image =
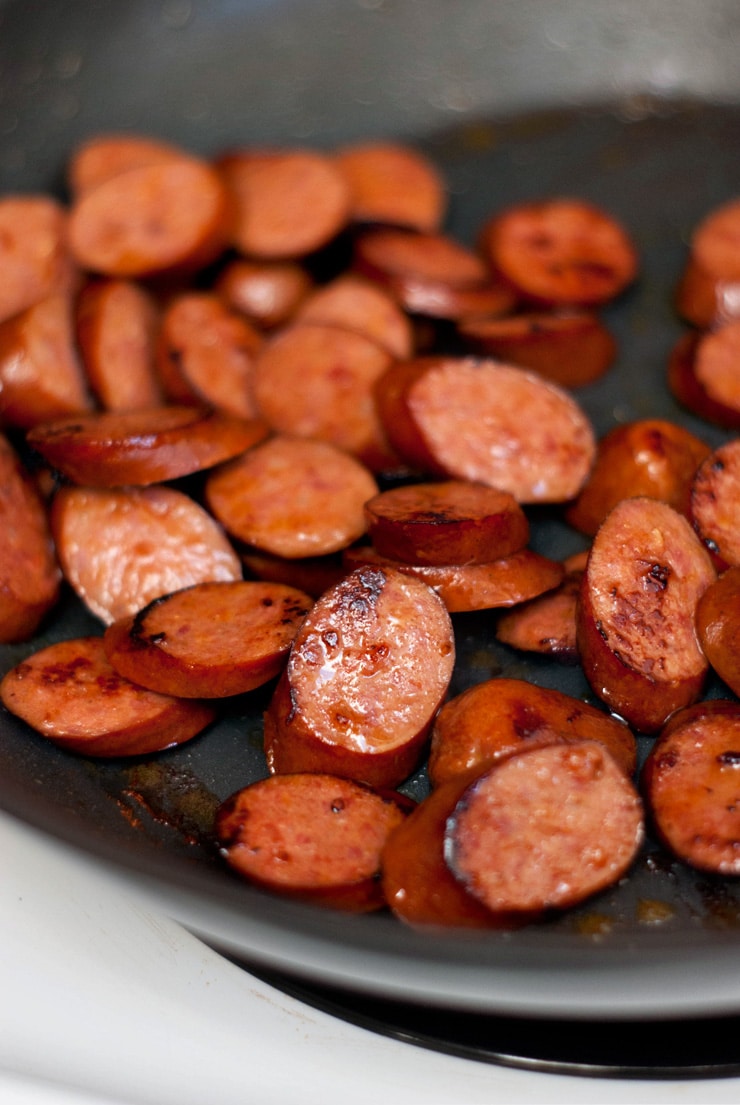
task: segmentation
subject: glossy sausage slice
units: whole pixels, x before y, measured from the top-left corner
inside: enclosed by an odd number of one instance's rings
[[[633,785],[600,745],[589,741],[578,743],[552,744],[510,756],[494,765],[465,791],[447,822],[445,853],[449,867],[465,888],[488,908],[497,911],[539,911],[570,908],[617,882],[631,867],[644,837],[642,803]]]
[[[34,482],[7,438],[0,433],[0,642],[9,643],[26,640],[32,637],[44,617],[55,606],[59,593],[61,574],[55,555],[45,506]]]
[[[316,905],[360,913],[378,909],[385,905],[380,878],[380,857],[389,834],[403,821],[405,814],[398,802],[354,781],[321,773],[301,773],[269,777],[254,783],[231,796],[216,812],[215,831],[222,856],[241,876],[271,892],[304,900]]]
[[[319,597],[324,591],[338,582],[346,573],[340,554],[329,554],[311,557],[287,558],[268,553],[250,546],[240,546],[238,550],[240,558],[249,577],[268,582],[281,583],[301,590],[315,598]]]
[[[237,556],[218,523],[192,499],[173,488],[158,486],[105,489],[63,487],[55,496],[50,519],[60,562],[66,580],[95,616],[107,625],[139,610],[154,598],[204,580],[227,581],[242,578],[242,568]]]
[[[518,650],[551,656],[564,663],[576,663],[578,659],[576,612],[582,577],[582,571],[567,572],[561,583],[553,590],[512,608],[499,617],[496,624],[496,637],[500,642]]]
[[[155,367],[155,337],[159,324],[159,314],[155,300],[144,287],[131,280],[102,279],[90,281],[83,289],[76,304],[76,334],[82,360],[90,387],[104,409],[117,411],[159,406],[163,401],[160,383]]]
[[[511,493],[521,503],[566,501],[576,496],[587,479],[597,446],[590,420],[571,395],[557,385],[529,371],[492,360],[450,356],[420,358],[393,366],[377,383],[376,396],[383,424],[395,450],[413,467],[444,477],[483,483]]]
[[[246,693],[276,677],[285,664],[294,633],[313,602],[308,595],[283,585],[238,580],[231,582],[205,582],[157,598],[134,615],[111,624],[104,634],[105,651],[114,669],[134,682],[160,693],[187,698],[217,698]]]
[[[61,641],[38,651],[22,661],[5,676],[0,684],[0,698],[8,709],[49,740],[67,750],[95,757],[139,756],[161,751],[190,740],[214,720],[215,712],[211,706],[194,700],[185,701],[147,691],[121,676],[108,664],[101,637],[85,637]]]
[[[713,700],[706,709],[688,709],[677,714],[655,742],[644,765],[642,783],[646,804],[659,838],[671,852],[684,862],[701,870],[726,876],[740,875],[740,708],[736,702]]]
[[[0,322],[6,320],[54,294],[68,289],[72,286],[73,274],[72,263],[67,247],[67,212],[57,201],[47,195],[6,195],[0,198],[0,270],[2,274],[0,285]]]
[[[27,429],[40,422],[89,411],[93,405],[76,347],[70,297],[65,294],[56,294],[35,304],[27,310],[0,324],[0,421],[6,425]]]
[[[271,260],[299,259],[324,247],[342,231],[349,221],[350,205],[349,187],[343,175],[331,158],[317,151],[300,149],[270,150],[244,149],[225,154],[215,163],[235,205],[235,218],[231,234],[231,245],[248,258]]]
[[[734,566],[724,571],[704,592],[698,602],[696,612],[696,627],[701,646],[711,666],[736,696],[740,691],[740,567]]]
[[[296,320],[331,324],[359,331],[379,344],[398,359],[407,359],[412,355],[414,340],[413,328],[407,315],[386,291],[369,281],[352,273],[347,273],[314,290],[304,301],[296,312]]]
[[[472,686],[444,704],[434,722],[428,769],[430,781],[435,788],[447,780],[475,769],[480,773],[494,761],[514,753],[545,744],[589,740],[602,744],[625,773],[631,777],[636,767],[637,749],[635,737],[624,723],[593,705],[554,689],[541,687],[521,679],[498,677]]]
[[[737,366],[740,353],[740,319],[705,333],[684,335],[679,339],[671,353],[668,368],[668,384],[675,398],[686,408],[699,417],[729,429],[740,429],[740,371]]]
[[[261,330],[271,330],[290,322],[299,306],[312,291],[314,283],[307,270],[300,263],[289,261],[252,261],[242,258],[237,258],[226,265],[215,283],[214,290],[232,309],[238,311]]]
[[[480,564],[446,565],[414,564],[382,556],[370,545],[354,545],[344,550],[343,559],[346,569],[354,569],[362,566],[389,569],[424,582],[439,595],[450,613],[507,607],[523,602],[552,589],[562,581],[564,570],[562,565],[527,547],[500,559]]]
[[[438,596],[426,585],[395,572],[363,567],[353,572],[317,600],[294,639],[286,671],[282,675],[264,718],[265,753],[271,773],[282,774],[300,771],[327,771],[381,787],[396,786],[417,767],[433,717],[447,690],[452,674],[455,652],[454,634],[449,616]]]
[[[680,315],[692,324],[701,328],[709,328],[738,318],[740,311],[740,264],[738,260],[738,247],[740,243],[740,200],[733,199],[711,211],[696,226],[691,237],[688,257],[676,291],[676,306]]]
[[[195,158],[183,156],[120,173],[79,197],[70,210],[69,241],[72,254],[82,269],[109,276],[149,278],[197,271],[214,260],[225,249],[231,216],[229,195],[219,177],[211,167]]]
[[[365,504],[368,534],[375,549],[380,555],[410,563],[448,565],[480,564],[508,556],[522,549],[529,541],[529,522],[523,510],[511,494],[482,484],[452,480],[441,482],[404,485],[382,491]]]
[[[710,447],[687,429],[667,420],[651,418],[632,421],[615,427],[599,440],[595,460],[586,483],[577,497],[566,509],[567,522],[592,537],[610,510],[623,498],[643,496],[659,499],[688,515],[691,486],[698,467],[710,452]]]
[[[302,558],[333,553],[352,543],[365,532],[364,503],[377,492],[377,485],[371,473],[353,457],[324,442],[290,438],[277,435],[209,475],[205,488],[206,503],[227,531],[242,542],[282,558]]]
[[[217,295],[205,292],[190,291],[173,297],[163,313],[156,346],[156,364],[166,393],[172,402],[211,406],[238,418],[253,419],[258,413],[253,391],[254,363],[262,343],[262,336],[250,322],[227,307]]]
[[[171,406],[124,412],[100,412],[39,424],[27,433],[27,441],[47,462],[73,482],[90,487],[145,486],[181,477],[211,467],[237,456],[267,436],[267,427],[258,420],[242,420],[209,409]]]
[[[697,602],[716,575],[711,559],[685,517],[657,499],[637,498],[623,500],[610,512],[594,538],[584,576],[578,611],[578,644],[583,670],[593,690],[612,710],[645,734],[657,732],[674,711],[696,700],[703,691],[709,666],[697,640],[694,619]]]
[[[520,295],[535,303],[552,306],[598,306],[615,298],[635,279],[638,269],[638,257],[633,243],[621,224],[599,207],[574,198],[556,197],[545,201],[519,204],[496,214],[485,224],[480,236],[481,251],[496,272],[512,285]]]
[[[733,438],[711,452],[698,467],[691,487],[690,516],[697,533],[719,567],[740,564],[740,438]]]
[[[440,228],[447,206],[446,185],[436,166],[424,155],[414,148],[399,143],[367,141],[340,147],[335,154],[335,161],[349,185],[351,200],[351,218],[357,222],[383,223],[431,232]]]

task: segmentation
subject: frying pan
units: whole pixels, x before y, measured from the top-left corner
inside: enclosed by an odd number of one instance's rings
[[[731,0],[304,0],[8,0],[0,5],[0,187],[5,191],[64,190],[64,160],[75,143],[96,131],[133,130],[168,138],[207,156],[238,144],[333,146],[353,138],[394,136],[413,142],[436,158],[451,185],[450,232],[470,242],[487,213],[517,199],[566,192],[599,202],[626,223],[640,247],[644,267],[637,287],[606,313],[621,350],[609,377],[578,395],[600,434],[618,421],[655,414],[677,419],[715,445],[724,435],[676,408],[665,387],[666,356],[682,328],[669,302],[691,228],[710,207],[734,194],[740,174],[740,77],[737,70],[740,8]],[[511,934],[419,934],[386,915],[348,917],[274,899],[242,883],[220,863],[210,832],[217,802],[265,771],[259,732],[268,689],[229,705],[217,727],[190,744],[152,759],[98,763],[64,754],[7,715],[0,716],[0,806],[10,813],[88,855],[101,872],[149,898],[218,947],[244,961],[367,994],[397,995],[429,1005],[500,1014],[631,1019],[740,1012],[740,902],[736,883],[697,876],[673,863],[652,842],[624,885],[555,922]],[[459,660],[453,692],[496,674],[518,675],[589,698],[580,669],[515,656],[494,642],[490,614],[456,617]],[[37,640],[1,650],[2,671],[49,641],[102,628],[67,594]],[[554,557],[574,550],[575,537],[545,512],[534,520],[534,545]],[[671,921],[656,925],[649,903],[664,902]],[[426,787],[423,770],[405,788],[418,798]]]

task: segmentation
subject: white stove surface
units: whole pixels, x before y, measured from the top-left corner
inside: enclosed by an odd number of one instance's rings
[[[451,1057],[380,1036],[323,1014],[275,990],[219,956],[176,923],[104,877],[86,859],[0,813],[0,1105],[326,1105],[347,1099],[354,1105],[402,1102],[406,1105],[593,1104],[667,1105],[737,1103],[740,1099],[740,1079],[662,1082],[594,1079],[527,1072]]]

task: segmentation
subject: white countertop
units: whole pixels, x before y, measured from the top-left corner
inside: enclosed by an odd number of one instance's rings
[[[599,1102],[662,1105],[737,1103],[740,1098],[740,1079],[662,1082],[606,1080],[534,1073],[454,1058],[377,1035],[321,1013],[275,990],[219,956],[176,923],[106,878],[86,859],[0,813],[0,1105],[325,1105],[347,1093],[354,1105],[403,1101],[405,1105],[490,1105],[494,1102],[565,1105]]]

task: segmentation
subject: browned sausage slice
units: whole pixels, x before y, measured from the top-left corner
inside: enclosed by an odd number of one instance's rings
[[[523,510],[510,493],[480,484],[457,480],[405,485],[383,491],[365,503],[368,533],[374,547],[380,555],[410,563],[448,565],[479,564],[506,557],[522,549],[529,541],[529,522]]]
[[[148,164],[116,175],[78,198],[70,211],[69,240],[73,256],[83,269],[116,277],[158,277],[166,274],[195,271],[214,260],[224,250],[231,216],[228,194],[216,172],[198,159],[184,156],[155,164]]]
[[[695,415],[726,428],[735,429],[740,428],[740,371],[737,366],[740,353],[740,320],[735,320],[707,333],[685,335],[678,341],[671,354],[668,369],[668,383],[676,399]]]
[[[590,740],[602,744],[625,773],[631,777],[636,767],[637,747],[634,735],[624,723],[600,709],[555,689],[540,687],[524,680],[500,677],[474,685],[445,703],[435,719],[428,768],[430,781],[435,787],[456,776],[477,769],[479,773],[494,761],[511,754],[544,744]]]
[[[159,406],[162,402],[162,393],[155,367],[155,337],[159,324],[159,314],[153,297],[141,286],[130,280],[101,279],[88,282],[79,296],[76,309],[76,335],[89,384],[104,409],[117,411]]]
[[[74,148],[67,164],[67,181],[71,194],[76,198],[83,193],[88,192],[126,171],[152,165],[164,164],[184,156],[184,151],[177,146],[146,135],[127,133],[99,133],[88,138]]]
[[[158,752],[190,740],[214,720],[215,712],[210,705],[191,700],[185,701],[148,691],[120,676],[107,662],[102,637],[86,637],[61,641],[32,654],[7,673],[0,684],[0,697],[7,708],[46,738],[70,751],[96,757],[138,756]]]
[[[679,312],[686,320],[701,328],[708,328],[737,318],[740,310],[740,264],[738,260],[738,246],[740,242],[740,200],[733,199],[711,211],[696,226],[691,237],[689,256],[676,291],[676,305]]]
[[[412,355],[414,338],[412,325],[407,315],[386,291],[369,281],[349,272],[312,291],[296,311],[296,320],[331,324],[359,331],[378,343],[399,359],[407,359]]]
[[[230,534],[249,545],[284,558],[302,558],[333,553],[352,543],[365,532],[364,503],[377,493],[377,485],[371,473],[356,459],[325,442],[275,436],[212,473],[206,482],[205,495],[209,508]]]
[[[138,611],[153,599],[197,582],[241,579],[243,570],[237,556],[218,523],[192,499],[171,487],[157,487],[105,489],[62,487],[53,501],[51,517],[52,529],[63,574],[82,601],[105,625]]]
[[[592,537],[610,510],[623,498],[643,496],[659,499],[688,515],[691,486],[698,467],[710,452],[710,447],[685,428],[665,420],[652,418],[633,421],[615,427],[598,442],[596,457],[587,481],[578,496],[566,509],[567,522]]]
[[[309,596],[293,588],[275,584],[239,580],[231,582],[204,582],[155,599],[139,612],[108,627],[104,636],[106,655],[114,668],[133,682],[160,693],[187,698],[219,698],[249,692],[278,675],[284,665],[295,632],[313,602]]]
[[[260,329],[269,330],[284,325],[291,320],[300,305],[313,289],[314,285],[308,271],[297,262],[285,261],[250,261],[243,258],[237,258],[226,265],[215,284],[215,291],[231,308],[239,312]]]
[[[52,198],[44,195],[7,195],[0,198],[0,270],[2,274],[0,285],[0,322],[6,320],[54,294],[71,288],[72,273],[71,260],[66,245],[67,214],[64,208]]]
[[[646,803],[659,837],[669,850],[684,862],[698,869],[727,876],[740,875],[740,708],[736,702],[715,700],[708,704],[709,710],[689,709],[676,715],[655,742],[645,763],[642,780]]]
[[[603,376],[613,363],[617,349],[615,339],[597,314],[591,311],[571,311],[521,313],[502,318],[472,318],[460,320],[458,328],[462,340],[478,353],[532,370],[566,388],[576,388],[592,383]]]
[[[584,577],[578,611],[578,643],[583,671],[596,694],[636,729],[650,734],[659,730],[672,712],[698,699],[704,687],[709,664],[698,644],[694,621],[696,603],[716,575],[711,559],[685,517],[660,501],[641,497],[624,500],[610,512],[593,540]]]
[[[740,567],[734,566],[724,571],[718,578],[707,587],[697,604],[696,613],[696,627],[701,646],[712,668],[737,696],[740,692]]]
[[[35,485],[7,438],[0,433],[0,642],[7,643],[27,640],[34,634],[44,616],[52,609],[58,598],[61,576],[53,545],[45,506]]]
[[[57,294],[41,301],[20,314],[0,324],[0,420],[6,425],[28,429],[37,423],[89,411],[93,405],[76,348],[70,298],[65,294]]]
[[[696,471],[691,490],[690,514],[695,530],[720,567],[740,564],[740,439],[733,438],[710,453],[703,461]]]
[[[591,423],[577,402],[563,388],[529,371],[488,359],[449,356],[421,358],[393,366],[377,383],[376,394],[381,417],[392,445],[411,466],[445,477],[483,483],[509,492],[521,503],[565,501],[574,497],[586,481],[597,447]]]
[[[224,859],[243,877],[267,890],[320,905],[355,912],[369,912],[385,905],[379,873],[381,854],[388,836],[406,816],[398,802],[354,781],[316,772],[269,777],[254,783],[231,796],[217,811],[215,830]]]
[[[265,715],[265,749],[270,772],[280,774],[302,771],[327,771],[381,787],[396,786],[410,774],[418,764],[431,723],[451,679],[455,653],[454,635],[449,616],[438,596],[424,584],[395,572],[371,568],[357,569],[318,599],[294,639],[288,664]]]
[[[243,420],[208,409],[172,406],[122,412],[100,412],[39,424],[27,433],[27,440],[49,463],[73,482],[90,487],[144,486],[181,477],[211,467],[237,456],[267,436],[267,427],[259,420]]]
[[[331,158],[317,151],[300,149],[270,150],[249,149],[226,154],[217,161],[217,167],[235,204],[236,212],[231,238],[232,245],[248,258],[279,260],[301,258],[327,245],[348,224],[350,209],[349,187],[343,175]]]
[[[617,882],[631,867],[644,837],[642,803],[633,785],[601,746],[594,742],[546,745],[500,760],[464,792],[447,823],[445,855],[450,868],[466,889],[488,908],[497,911],[538,911],[570,908]]]
[[[163,312],[156,348],[156,361],[166,394],[175,403],[205,404],[239,418],[251,419],[257,416],[257,407],[253,393],[254,362],[262,343],[262,336],[245,318],[228,308],[217,295],[205,292],[190,291],[174,297]]]
[[[614,299],[636,278],[639,262],[635,248],[624,228],[611,216],[596,206],[579,199],[559,197],[539,202],[518,204],[493,216],[485,225],[480,236],[481,249],[495,271],[499,273],[523,296],[534,302],[547,305],[596,306]]]
[[[576,613],[582,575],[581,571],[567,572],[563,580],[555,589],[508,610],[498,618],[496,626],[496,637],[500,642],[518,650],[552,656],[563,663],[576,663],[578,659]]]
[[[249,576],[267,582],[281,583],[301,590],[315,598],[339,581],[346,573],[340,554],[329,554],[313,557],[287,558],[268,553],[253,547],[240,546],[238,550],[240,558]]]
[[[529,548],[521,549],[507,557],[481,564],[445,565],[413,564],[382,556],[370,545],[358,545],[347,548],[343,554],[344,565],[349,569],[365,566],[391,569],[424,582],[439,595],[450,613],[507,607],[526,601],[559,585],[563,578],[564,569],[561,563],[550,559]]]
[[[351,217],[358,222],[385,223],[431,232],[440,228],[447,206],[447,199],[445,183],[435,165],[416,149],[399,143],[383,142],[358,142],[340,148],[335,155],[336,162],[349,185],[351,198]]]

